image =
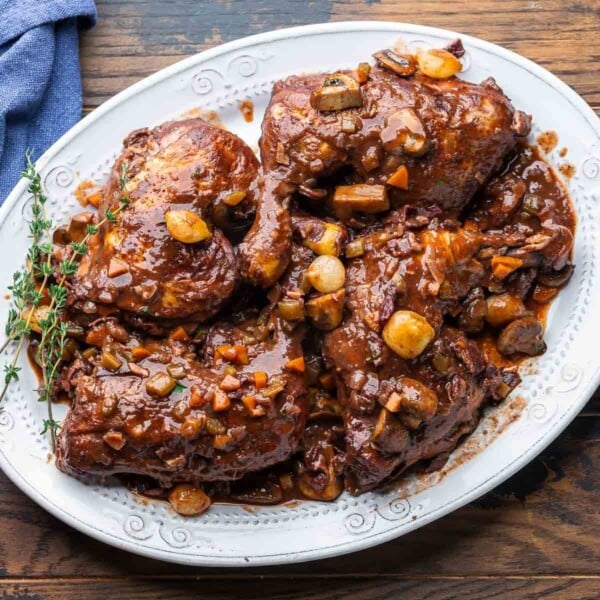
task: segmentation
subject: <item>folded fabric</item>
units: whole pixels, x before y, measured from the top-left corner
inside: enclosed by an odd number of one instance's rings
[[[19,179],[25,163],[25,153],[30,150],[34,159],[38,157],[57,139],[81,118],[82,98],[78,45],[78,27],[93,27],[96,17],[94,0],[0,0],[0,203],[2,203]]]

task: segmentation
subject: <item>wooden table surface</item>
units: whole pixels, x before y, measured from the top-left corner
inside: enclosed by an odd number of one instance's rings
[[[227,570],[187,568],[139,558],[92,540],[54,519],[27,499],[0,472],[0,591],[2,598],[37,599],[140,598],[282,599],[369,598],[558,598],[579,599],[600,597],[600,523],[598,507],[600,448],[600,393],[557,440],[524,470],[483,498],[422,529],[384,545],[349,556],[312,563],[269,568]],[[97,0],[100,19],[95,29],[82,35],[82,68],[86,111],[90,110],[134,82],[191,54],[230,40],[271,29],[317,22],[364,19],[401,21],[445,27],[498,43],[540,63],[572,86],[596,111],[600,111],[600,0],[475,1],[321,0]]]

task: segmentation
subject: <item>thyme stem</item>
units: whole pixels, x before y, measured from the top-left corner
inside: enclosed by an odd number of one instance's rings
[[[71,242],[72,255],[58,264],[59,279],[52,264],[53,246],[49,237],[53,222],[47,218],[46,207],[47,198],[44,193],[40,176],[37,172],[28,151],[26,156],[27,164],[22,176],[30,181],[28,189],[33,199],[32,212],[33,216],[30,226],[31,245],[28,251],[25,267],[13,275],[13,283],[9,288],[13,296],[13,305],[9,312],[9,318],[5,329],[7,338],[0,347],[0,355],[11,341],[18,341],[14,356],[10,364],[4,366],[4,383],[0,393],[0,404],[4,398],[12,382],[19,379],[17,364],[25,343],[33,328],[41,334],[36,353],[36,359],[42,370],[42,381],[38,391],[40,401],[46,401],[48,418],[44,420],[42,433],[50,432],[53,451],[56,443],[56,432],[60,425],[53,418],[52,404],[55,388],[68,339],[68,323],[62,317],[67,304],[67,289],[65,285],[67,278],[76,273],[78,261],[87,251],[90,238],[105,224],[116,220],[116,215],[129,205],[129,196],[127,190],[128,163],[121,163],[119,182],[120,195],[118,206],[107,209],[104,218],[97,224],[87,225],[87,232],[81,242]],[[47,305],[40,305],[47,296],[50,300]]]

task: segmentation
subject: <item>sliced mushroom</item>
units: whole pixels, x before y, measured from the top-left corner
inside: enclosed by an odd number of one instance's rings
[[[543,271],[538,274],[537,279],[538,282],[548,287],[556,288],[564,286],[570,279],[574,271],[574,265],[567,265],[559,271]]]
[[[87,212],[83,212],[75,215],[70,219],[67,234],[69,241],[76,242],[81,242],[86,236],[88,232],[87,227],[94,222],[92,213]]]
[[[415,111],[411,108],[403,108],[390,115],[386,120],[386,126],[381,132],[380,137],[385,150],[393,154],[405,154],[411,156],[422,156],[428,149],[428,145],[427,134],[421,121]]]
[[[322,111],[334,111],[352,108],[357,108],[362,106],[363,102],[359,84],[355,79],[348,75],[340,73],[335,73],[324,80],[321,86],[312,92],[310,100],[311,106],[317,110]]]
[[[528,316],[511,322],[502,332],[498,338],[497,343],[497,348],[500,353],[506,356],[511,356],[517,354],[525,354],[531,356],[542,354],[546,349],[546,345],[543,339],[543,335],[544,331],[541,322],[533,316]]]
[[[283,493],[281,487],[275,483],[269,482],[264,485],[258,485],[243,491],[235,492],[231,494],[231,497],[240,502],[252,504],[267,505],[279,504],[283,498]]]
[[[417,426],[422,422],[430,419],[437,413],[438,403],[438,397],[434,390],[415,379],[401,376],[394,392],[391,393],[386,402],[385,407],[388,411],[395,413],[400,413],[401,419],[404,412],[407,416],[416,418],[404,423],[408,428],[412,428],[416,420]]]
[[[399,55],[389,49],[374,52],[373,56],[381,66],[393,72],[402,77],[410,77],[416,72],[416,66],[413,57],[408,55]]]
[[[476,288],[469,295],[465,302],[465,306],[459,318],[459,324],[461,329],[468,333],[477,333],[483,329],[488,310],[486,301],[483,296],[483,292],[480,288]]]
[[[287,321],[298,321],[304,319],[305,313],[304,302],[301,298],[295,299],[287,298],[278,302],[277,305],[281,317]]]
[[[328,477],[326,485],[322,489],[313,483],[313,478],[309,472],[302,473],[298,479],[298,486],[303,495],[310,499],[326,501],[333,501],[342,493],[343,489],[342,479],[336,473],[332,464],[328,464]]]
[[[353,211],[357,211],[372,214],[387,211],[389,208],[389,202],[386,187],[382,185],[360,184],[351,185],[337,186],[332,200],[334,209],[340,216],[346,216]]]
[[[384,452],[397,453],[405,449],[408,444],[410,439],[410,435],[408,431],[400,421],[389,411],[385,408],[382,408],[377,420],[371,436],[371,443],[378,449]]]
[[[320,219],[309,217],[294,217],[292,220],[293,229],[295,234],[300,237],[303,245],[319,255],[323,255],[340,256],[348,236],[346,228],[338,224],[326,222]]]
[[[460,58],[465,55],[465,50],[461,38],[456,38],[456,39],[447,44],[444,49],[454,55],[455,57]]]

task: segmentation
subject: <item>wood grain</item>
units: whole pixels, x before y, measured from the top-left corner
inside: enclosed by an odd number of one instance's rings
[[[37,600],[43,598],[51,600],[104,600],[108,597],[125,598],[129,600],[181,600],[193,598],[216,600],[304,600],[308,598],[315,600],[388,600],[392,598],[409,598],[413,600],[438,600],[459,598],[463,600],[488,600],[492,598],[506,598],[596,600],[600,593],[600,582],[598,578],[579,577],[551,578],[530,577],[524,578],[419,578],[411,579],[380,577],[374,578],[322,579],[312,580],[289,578],[234,580],[222,575],[207,586],[205,581],[186,581],[167,579],[66,581],[54,580],[33,580],[5,583],[3,589],[4,597],[16,600]]]
[[[82,38],[82,69],[86,105],[93,107],[140,79],[183,58],[218,44],[252,34],[279,28],[318,22],[349,20],[375,20],[400,21],[442,27],[477,36],[515,51],[549,69],[571,86],[596,108],[600,107],[600,90],[597,64],[600,59],[600,0],[582,0],[571,2],[560,0],[458,0],[406,2],[395,0],[218,0],[213,2],[186,0],[98,0],[99,24]]]
[[[600,485],[600,475],[595,465],[600,464],[600,422],[596,419],[582,418],[576,420],[556,442],[517,475],[475,503],[421,529],[381,546],[341,558],[330,559],[313,563],[247,570],[227,570],[228,577],[263,576],[361,576],[427,577],[432,574],[448,577],[462,576],[598,575],[600,523],[597,508],[597,491]],[[0,574],[9,578],[51,576],[65,578],[88,576],[111,577],[154,575],[188,576],[193,575],[209,578],[222,571],[214,569],[194,569],[143,559],[101,544],[69,528],[40,509],[1,476],[0,486]]]

